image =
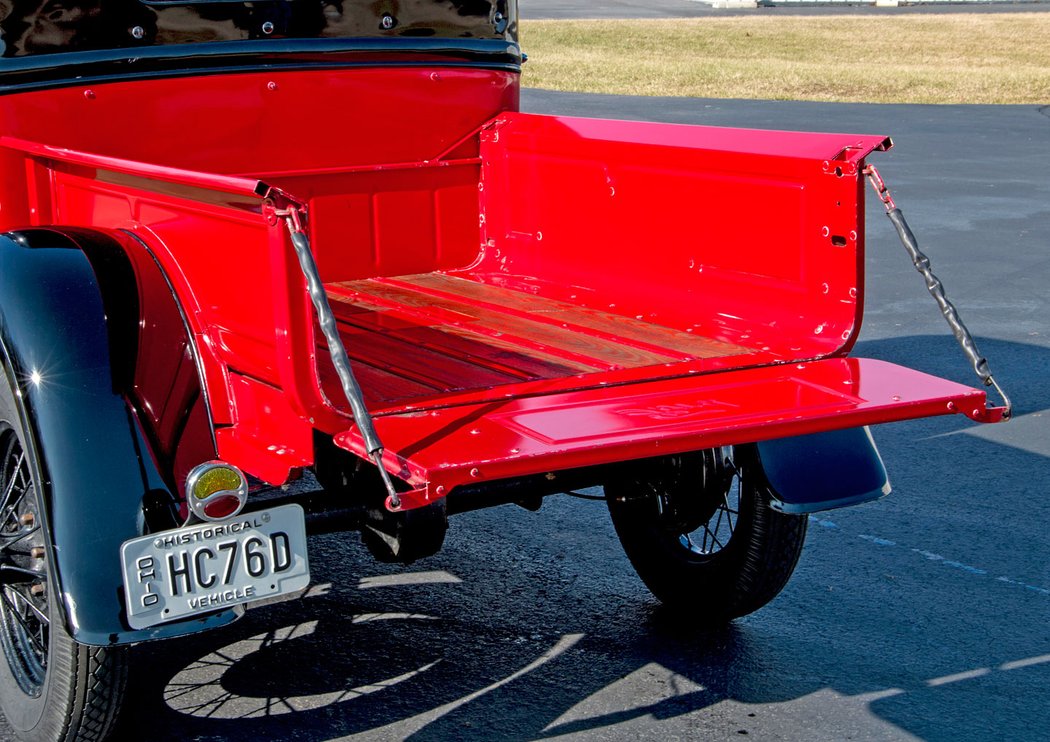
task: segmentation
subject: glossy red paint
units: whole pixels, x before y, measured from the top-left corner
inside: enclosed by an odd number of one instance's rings
[[[517,105],[517,76],[512,73],[437,66],[430,68],[327,70],[198,76],[64,88],[0,97],[0,230],[51,223],[127,230],[141,239],[161,264],[186,312],[198,352],[220,455],[266,481],[281,482],[312,461],[312,429],[326,419],[333,432],[346,423],[321,397],[314,373],[312,314],[284,228],[269,223],[261,212],[265,185],[294,188],[321,206],[328,194],[338,193],[344,172],[357,182],[377,181],[366,192],[387,191],[375,199],[390,213],[383,222],[402,225],[392,237],[398,245],[432,239],[434,222],[403,219],[404,210],[416,205],[418,186],[389,177],[399,169],[430,171],[423,164],[444,155],[476,157],[475,130],[494,115]],[[337,270],[341,253],[354,253],[350,221],[343,236],[336,225],[327,241]],[[477,189],[453,178],[454,208],[476,216],[458,217],[456,225],[476,220],[477,204],[463,203],[462,193]],[[428,112],[425,122],[405,114],[406,106]],[[317,232],[328,233],[322,213]],[[342,193],[352,200],[356,185]],[[460,225],[454,237],[464,240]]]
[[[125,231],[140,238],[163,269],[191,327],[220,456],[263,480],[278,484],[312,463],[314,430],[331,435],[346,449],[363,454],[319,335],[287,232],[264,209],[267,194],[300,207],[354,367],[388,449],[386,465],[417,488],[405,506],[418,506],[463,484],[718,445],[956,411],[987,420],[983,393],[887,364],[843,359],[859,333],[863,293],[863,205],[860,173],[866,154],[890,146],[885,137],[774,132],[548,117],[517,113],[517,78],[509,72],[403,68],[213,75],[39,91],[0,98],[0,228],[61,223]]]
[[[484,249],[471,273],[476,279],[656,323],[790,359],[817,357],[848,350],[860,329],[863,276],[863,203],[858,172],[864,155],[890,146],[886,137],[778,132],[507,114],[482,133]]]
[[[420,161],[437,157],[500,111],[518,108],[517,74],[435,65],[431,67],[361,67],[350,69],[199,75],[75,86],[0,96],[0,131],[5,135],[55,147],[149,164],[213,174],[261,177],[274,182],[286,174],[330,170],[362,165]]]
[[[980,391],[885,362],[866,359],[829,359],[808,363],[738,370],[691,377],[398,414],[377,420],[377,430],[387,445],[386,468],[416,488],[403,499],[405,508],[422,506],[461,485],[769,439],[963,411],[981,416],[986,396]],[[337,444],[363,456],[363,443],[354,429],[336,437]]]

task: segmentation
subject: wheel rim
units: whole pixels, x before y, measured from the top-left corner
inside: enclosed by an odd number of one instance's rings
[[[0,433],[0,553],[0,643],[13,677],[23,692],[32,697],[38,697],[42,690],[47,671],[49,628],[48,585],[43,535],[39,515],[39,500],[25,452],[14,431],[7,425]]]
[[[742,473],[736,461],[733,446],[704,450],[694,455],[669,458],[669,467],[647,483],[657,495],[655,499],[659,519],[664,529],[694,559],[705,560],[728,548],[739,521],[742,498]]]

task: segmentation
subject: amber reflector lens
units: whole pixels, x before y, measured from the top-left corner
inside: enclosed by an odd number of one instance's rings
[[[204,499],[217,492],[224,490],[236,491],[241,485],[241,478],[237,472],[229,468],[218,466],[208,470],[201,475],[195,484],[193,494],[198,499]]]

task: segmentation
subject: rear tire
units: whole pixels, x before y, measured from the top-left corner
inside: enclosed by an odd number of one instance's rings
[[[54,573],[47,548],[46,517],[38,487],[37,467],[26,449],[25,440],[8,383],[0,377],[0,574],[8,584],[0,585],[0,707],[18,738],[35,741],[82,741],[106,739],[113,727],[125,692],[127,675],[127,650],[123,647],[93,647],[77,643],[67,632],[54,586]]]
[[[770,490],[753,444],[702,451],[659,459],[604,487],[613,523],[627,556],[643,581],[659,600],[676,611],[688,611],[691,618],[705,625],[716,625],[750,613],[764,606],[783,589],[795,568],[803,546],[808,522],[806,516],[783,514],[769,508]]]

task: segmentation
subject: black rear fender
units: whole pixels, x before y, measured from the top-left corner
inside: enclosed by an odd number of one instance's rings
[[[889,494],[891,489],[886,469],[868,428],[859,427],[765,441],[757,444],[760,460],[773,492],[771,507],[782,512],[797,514],[811,513],[869,502]]]
[[[126,624],[119,550],[124,540],[176,524],[174,507],[186,470],[216,455],[210,421],[195,364],[194,346],[170,285],[145,246],[130,235],[48,227],[0,234],[0,359],[14,398],[27,449],[44,504],[44,524],[50,534],[49,553],[69,632],[80,643],[102,645],[181,635],[232,621],[237,615],[233,610],[137,632]]]

